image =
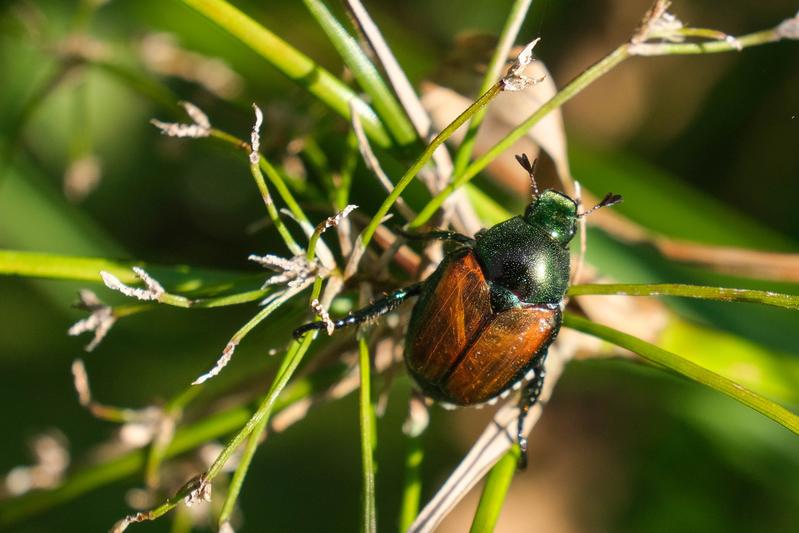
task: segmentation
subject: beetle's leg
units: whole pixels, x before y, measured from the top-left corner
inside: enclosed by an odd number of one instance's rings
[[[346,317],[332,321],[336,330],[347,326],[356,325],[383,315],[395,309],[406,299],[418,295],[421,291],[423,283],[418,283],[407,287],[396,290],[360,309],[347,315]],[[313,330],[323,330],[327,328],[327,323],[320,321],[315,321],[296,328],[293,333],[294,339],[299,339],[306,333]]]
[[[525,419],[530,409],[537,401],[542,391],[545,377],[544,358],[534,367],[535,371],[535,377],[526,384],[522,390],[519,406],[520,414],[519,414],[517,430],[517,439],[521,453],[518,464],[519,470],[524,470],[527,465],[527,451],[528,443],[527,439],[524,435],[523,430]]]
[[[421,233],[411,232],[406,231],[400,228],[393,228],[393,231],[407,239],[412,240],[449,240],[470,246],[474,246],[477,241],[473,238],[453,231],[443,230],[439,230]]]

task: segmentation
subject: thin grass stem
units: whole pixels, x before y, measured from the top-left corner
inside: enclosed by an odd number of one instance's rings
[[[768,291],[680,284],[582,284],[570,286],[568,296],[599,295],[658,296],[671,296],[704,299],[729,302],[748,302],[799,310],[799,295],[792,295]]]
[[[367,246],[378,227],[393,205],[413,179],[430,159],[438,146],[444,143],[450,136],[479,110],[487,105],[501,90],[500,84],[496,83],[477,100],[473,103],[435,137],[397,183],[394,188],[380,207],[360,237],[363,247]]]
[[[425,206],[409,227],[416,228],[426,223],[439,208],[451,193],[471,180],[503,152],[507,150],[552,111],[562,106],[592,83],[630,57],[641,56],[682,55],[739,51],[745,48],[778,41],[784,38],[775,28],[732,39],[697,43],[642,43],[638,44],[624,43],[575,78],[562,89],[480,157],[475,160]]]
[[[350,119],[349,102],[353,100],[357,101],[357,111],[370,137],[379,145],[383,147],[391,146],[391,139],[374,111],[340,80],[308,57],[238,9],[224,0],[182,0],[185,4],[205,16],[269,62],[289,78],[318,98],[334,111],[346,119]]]
[[[378,115],[382,120],[393,137],[402,145],[410,144],[416,141],[418,137],[407,116],[373,64],[360,47],[358,43],[347,31],[320,0],[304,0],[304,4],[317,21],[352,73],[358,83],[370,97],[371,103]]]
[[[264,417],[254,428],[252,432],[249,436],[241,457],[228,486],[228,490],[218,518],[218,525],[221,526],[225,523],[230,521],[233,512],[244,481],[253,457],[257,449],[259,442],[265,430],[268,418]]]
[[[509,148],[549,113],[558,108],[575,96],[591,83],[609,71],[628,57],[627,44],[621,46],[578,76],[539,108],[523,122],[485,153],[471,164],[439,193],[429,201],[416,218],[410,225],[411,228],[418,228],[427,222],[440,207],[449,195],[472,179],[500,154]]]
[[[366,339],[362,337],[359,341],[359,372],[360,376],[359,415],[360,427],[363,483],[362,490],[362,515],[361,532],[366,533],[377,533],[377,517],[375,491],[375,472],[374,455],[376,447],[376,432],[374,407],[371,392],[371,361],[369,349]]]
[[[485,93],[499,78],[506,61],[531,4],[533,0],[516,0],[512,6],[499,37],[498,41],[479,90],[479,94]],[[465,170],[471,158],[479,129],[486,114],[488,108],[483,108],[476,113],[469,123],[465,136],[455,155],[453,176],[458,176]]]
[[[406,452],[404,466],[405,475],[400,506],[399,533],[405,533],[413,523],[419,512],[419,507],[421,499],[422,483],[421,467],[424,459],[423,437],[424,433],[410,434],[406,440]]]
[[[564,325],[596,337],[631,351],[659,366],[669,369],[697,382],[716,390],[747,406],[773,420],[795,434],[799,435],[799,418],[796,414],[735,382],[730,380],[676,354],[669,352],[643,340],[606,326],[598,324],[567,311],[564,315]]]
[[[485,483],[470,530],[471,533],[493,532],[504,504],[507,493],[514,475],[517,471],[520,452],[518,445],[514,445],[493,467],[488,474]]]
[[[258,164],[250,164],[249,168],[258,188],[267,210],[269,216],[290,252],[295,256],[303,253],[302,249],[294,239],[280,217],[270,194],[262,173]]]

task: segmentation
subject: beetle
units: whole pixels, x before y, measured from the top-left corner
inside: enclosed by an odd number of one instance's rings
[[[525,417],[540,395],[544,381],[547,350],[559,332],[570,272],[569,244],[574,237],[578,220],[597,209],[622,202],[621,196],[609,194],[590,211],[578,213],[578,202],[563,193],[549,188],[539,194],[535,181],[535,165],[523,154],[515,157],[531,178],[534,197],[522,216],[516,216],[480,232],[473,238],[450,231],[436,231],[419,234],[400,233],[410,238],[452,240],[461,245],[448,253],[432,275],[424,281],[392,292],[367,306],[333,322],[335,329],[358,324],[390,312],[407,299],[418,296],[407,329],[404,358],[409,373],[422,393],[434,401],[458,407],[492,403],[524,385],[520,398],[517,439],[521,449],[520,468],[526,464],[527,442],[522,430]],[[308,332],[327,328],[325,323],[317,320],[294,330],[295,339]]]

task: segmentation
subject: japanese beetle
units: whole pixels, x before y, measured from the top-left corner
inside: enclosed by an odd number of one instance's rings
[[[523,419],[540,394],[544,379],[544,364],[548,348],[558,334],[561,324],[561,314],[570,274],[569,243],[575,235],[577,220],[598,208],[619,203],[621,196],[609,194],[590,211],[579,213],[577,202],[563,193],[550,189],[538,193],[534,178],[534,167],[525,155],[515,156],[532,180],[534,197],[523,216],[517,216],[478,233],[475,238],[447,231],[405,235],[412,238],[450,240],[462,244],[447,255],[432,275],[424,281],[396,291],[333,323],[336,329],[369,320],[391,311],[408,298],[418,296],[407,331],[404,358],[408,371],[422,392],[433,400],[455,406],[471,406],[493,402],[524,386],[520,400],[518,440],[522,451],[522,467],[525,461],[526,441],[522,433]],[[308,331],[326,328],[325,322],[313,322],[295,329],[294,336],[298,338]]]

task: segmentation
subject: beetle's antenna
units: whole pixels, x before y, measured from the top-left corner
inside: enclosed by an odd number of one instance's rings
[[[587,216],[597,210],[604,207],[609,207],[621,203],[623,200],[623,196],[611,193],[608,193],[599,203],[587,211],[582,213],[578,213],[577,216],[581,218]]]
[[[533,200],[539,196],[539,192],[535,176],[536,171],[538,162],[537,158],[531,163],[527,155],[523,153],[519,155],[515,155],[516,160],[525,171],[527,171],[531,181],[531,185],[533,194]]]

